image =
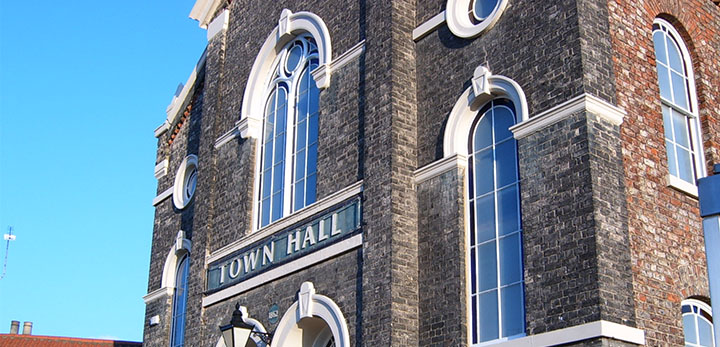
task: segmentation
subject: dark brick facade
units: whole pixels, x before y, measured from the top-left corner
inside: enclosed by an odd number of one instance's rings
[[[157,204],[147,293],[162,290],[163,267],[180,229],[192,241],[185,346],[215,346],[220,336],[219,325],[226,323],[236,302],[248,307],[249,314],[271,332],[279,327],[268,319],[268,309],[276,304],[281,316],[295,301],[302,282],[311,281],[318,293],[332,299],[344,314],[352,346],[469,346],[466,169],[461,163],[419,182],[421,168],[436,165],[445,155],[443,141],[449,115],[479,64],[518,83],[525,94],[530,118],[585,93],[628,112],[619,126],[597,113],[581,109],[518,140],[524,256],[526,336],[541,334],[603,320],[644,331],[648,346],[682,345],[681,299],[708,295],[703,239],[696,199],[666,186],[667,166],[651,32],[653,19],[660,16],[675,24],[692,53],[707,163],[720,161],[720,7],[709,0],[643,0],[639,1],[563,0],[513,0],[493,27],[472,40],[455,36],[445,22],[416,42],[412,30],[446,9],[446,0],[341,1],[319,0],[268,1],[223,0],[215,15],[229,9],[228,27],[210,40],[187,99],[178,101],[180,114],[158,138],[157,163],[169,159],[168,174],[158,179],[158,195],[172,187],[179,164],[190,153],[198,156],[198,185],[193,201],[183,210],[175,209],[171,196]],[[362,181],[362,245],[205,306],[207,257],[252,234],[258,139],[237,136],[219,147],[215,142],[234,128],[240,118],[245,90],[256,56],[285,9],[316,13],[328,27],[334,60],[364,40],[364,52],[332,72],[330,85],[320,93],[317,197],[319,201]],[[172,299],[158,294],[146,304],[144,346],[168,346],[171,326]],[[630,342],[594,336],[568,346],[633,346]],[[157,315],[158,325],[148,324]]]

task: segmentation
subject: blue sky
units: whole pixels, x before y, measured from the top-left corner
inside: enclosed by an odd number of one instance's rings
[[[153,176],[156,144],[153,131],[166,118],[165,111],[179,82],[185,82],[206,45],[206,32],[188,17],[195,0],[57,1],[20,1],[0,0],[0,234],[7,233],[8,226],[13,226],[17,239],[10,244],[6,276],[0,280],[0,333],[8,333],[11,320],[32,321],[34,335],[46,335],[141,340],[144,315],[143,295],[147,293],[147,280],[154,211],[151,202],[155,195],[156,181]],[[5,256],[5,241],[1,239],[0,262]]]

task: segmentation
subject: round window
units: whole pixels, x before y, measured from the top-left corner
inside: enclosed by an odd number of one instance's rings
[[[446,8],[446,17],[448,26],[452,33],[458,37],[469,38],[476,37],[496,23],[502,13],[507,6],[508,0],[448,0]]]
[[[181,209],[185,208],[190,202],[194,195],[196,189],[198,173],[197,166],[197,155],[188,155],[179,166],[175,179],[173,194],[173,201],[176,208]]]
[[[303,54],[303,50],[301,44],[295,42],[295,45],[288,51],[286,61],[286,71],[291,74],[297,68],[299,64]]]

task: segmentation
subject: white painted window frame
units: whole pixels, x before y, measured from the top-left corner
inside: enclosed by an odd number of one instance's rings
[[[699,300],[695,299],[686,299],[681,302],[681,307],[687,305],[691,306],[695,306],[702,310],[706,311],[712,318],[713,314],[711,306]],[[691,312],[686,314],[682,314],[683,317],[688,314],[693,316],[696,320],[701,319],[708,320],[698,313]],[[691,347],[700,346],[699,344],[686,342],[687,345],[688,343]],[[695,335],[697,338],[699,335],[697,329],[697,322],[695,328],[696,328]],[[711,328],[714,328],[714,321],[709,322]],[[715,337],[713,334],[712,338],[713,344],[715,340]],[[714,329],[711,329],[711,331],[714,335]]]
[[[192,154],[185,157],[179,166],[175,178],[173,188],[173,194],[172,192],[174,206],[178,209],[183,209],[188,206],[195,194],[197,187],[193,190],[192,195],[186,196],[185,192],[189,177],[188,174],[195,170],[196,180],[195,184],[197,184],[198,166],[198,159],[196,155]]]
[[[671,36],[678,45],[682,56],[683,62],[686,68],[686,76],[688,80],[688,94],[690,110],[686,110],[676,105],[671,101],[660,96],[661,103],[672,110],[681,114],[688,118],[690,125],[690,129],[689,133],[691,145],[695,147],[694,150],[693,160],[695,165],[695,180],[706,176],[706,170],[704,154],[704,149],[702,143],[702,133],[700,121],[699,122],[697,95],[693,67],[689,51],[682,37],[672,24],[661,18],[656,18],[653,23],[667,30],[667,34]],[[697,183],[692,184],[673,175],[668,170],[667,177],[667,185],[696,198],[698,197]],[[665,137],[663,133],[663,145],[665,141]],[[658,71],[656,67],[656,76]]]

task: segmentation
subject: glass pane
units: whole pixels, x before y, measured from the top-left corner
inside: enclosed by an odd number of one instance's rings
[[[277,96],[278,100],[276,110],[277,108],[276,123],[277,123],[276,128],[276,132],[284,132],[285,128],[287,100],[287,94],[285,88],[278,88]]]
[[[316,201],[316,174],[312,174],[307,177],[306,197],[305,206],[306,206]]]
[[[308,128],[309,135],[308,136],[308,143],[311,144],[317,142],[318,138],[318,115],[319,114],[315,113],[310,116],[310,118]]]
[[[686,81],[684,77],[678,74],[673,72],[671,73],[672,77],[672,84],[674,96],[674,103],[680,107],[684,109],[689,110],[687,99]]]
[[[671,175],[676,176],[677,178],[678,174],[677,163],[675,153],[675,147],[670,141],[666,141],[666,147],[668,159],[668,169]]]
[[[477,292],[477,275],[476,254],[476,250],[475,248],[471,248],[470,252],[471,274],[470,272],[471,278],[471,294],[476,294]]]
[[[667,64],[667,60],[665,48],[665,40],[664,36],[665,36],[663,32],[658,30],[653,34],[654,48],[656,56],[656,59],[666,64]]]
[[[265,144],[264,153],[263,168],[267,168],[271,167],[272,163],[273,147],[274,141],[270,140]]]
[[[694,185],[693,168],[692,157],[688,151],[680,147],[676,147],[678,163],[678,177],[683,180],[688,182]]]
[[[477,311],[477,296],[473,296],[472,299],[472,318],[471,316],[472,322],[472,342],[477,344],[478,340],[478,326],[477,328],[478,323],[477,316],[478,318]]]
[[[274,194],[272,198],[272,221],[274,221],[282,217],[282,192],[279,193],[275,194]]]
[[[670,108],[664,105],[662,105],[663,120],[665,137],[667,139],[673,139],[672,130],[671,118],[671,114],[672,112]]]
[[[474,14],[477,19],[480,20],[486,19],[493,11],[497,5],[498,0],[476,0],[474,6]]]
[[[298,111],[298,120],[301,120],[305,118],[309,112],[308,108],[309,104],[308,95],[307,90],[303,89],[299,95],[298,99],[298,103],[297,107]]]
[[[276,193],[282,190],[283,185],[284,171],[284,167],[283,162],[279,164],[275,165],[273,169],[273,193]]]
[[[302,179],[295,183],[295,189],[294,206],[294,210],[297,210],[303,207],[304,207],[305,193],[305,183],[304,179]]]
[[[302,47],[299,45],[294,45],[296,46],[292,47],[288,53],[286,67],[287,71],[290,72],[294,71],[297,67],[300,60],[302,56]]]
[[[713,346],[712,329],[712,325],[708,322],[702,318],[698,317],[697,321],[698,329],[698,335],[699,344],[703,346]]]
[[[479,322],[479,326],[480,342],[498,339],[498,310],[497,291],[494,290],[480,295],[479,298],[479,307],[478,309],[480,317]]]
[[[519,230],[519,216],[517,194],[517,185],[513,185],[498,192],[498,235],[504,235]]]
[[[495,240],[478,246],[478,277],[479,291],[483,291],[495,288],[497,287],[497,269],[496,246]]]
[[[297,128],[296,137],[297,135],[296,142],[296,151],[298,151],[304,148],[305,148],[307,141],[306,143],[307,136],[306,138],[307,132],[307,123],[306,121],[302,121],[298,124]]]
[[[490,113],[486,112],[477,125],[474,136],[474,144],[473,151],[479,150],[489,146],[492,144],[492,117],[490,117]]]
[[[504,106],[494,107],[494,119],[495,141],[496,143],[513,136],[509,128],[515,124],[514,116],[511,110]]]
[[[493,190],[494,188],[494,179],[493,175],[494,171],[493,166],[493,152],[491,148],[487,149],[475,154],[474,158],[475,164],[475,183],[474,181],[475,189],[475,196],[479,196]]]
[[[283,162],[285,158],[284,159],[285,149],[285,134],[283,133],[276,137],[276,142],[274,150],[274,163],[277,164]]]
[[[317,112],[319,109],[319,91],[316,85],[314,80],[311,79],[309,82],[310,83],[309,92],[309,113],[311,114]]]
[[[309,175],[317,171],[317,144],[313,144],[308,148],[307,157],[308,155],[307,164],[307,175]]]
[[[497,145],[495,149],[497,180],[497,187],[502,187],[517,181],[517,174],[516,141],[512,138]]]
[[[270,196],[271,188],[272,185],[271,182],[272,169],[268,169],[264,171],[262,181],[262,198],[267,198]]]
[[[267,199],[263,199],[261,203],[261,226],[265,226],[265,225],[269,224],[270,218],[270,200],[268,197]]]
[[[520,233],[516,233],[499,240],[500,264],[500,284],[505,285],[521,281],[522,279],[522,266],[520,237]]]
[[[668,100],[672,100],[671,89],[668,70],[665,66],[659,64],[657,65],[660,93],[662,97]]]
[[[689,140],[689,136],[687,124],[687,117],[677,112],[672,112],[672,116],[674,132],[674,142],[686,148],[690,148]]]
[[[299,151],[296,155],[296,164],[294,180],[296,181],[301,179],[304,178],[305,174],[305,166],[306,154],[304,149]]]
[[[524,329],[524,323],[523,308],[524,304],[522,294],[522,284],[517,284],[501,290],[501,300],[502,326],[502,336],[504,337],[511,336],[523,333]]]
[[[697,343],[697,339],[695,325],[695,316],[692,314],[688,314],[683,316],[683,327],[685,339],[685,342],[692,343]]]
[[[668,56],[668,64],[671,68],[680,73],[684,75],[684,70],[682,62],[681,54],[678,48],[675,44],[670,36],[666,36],[667,40]]]
[[[475,203],[476,207],[476,212],[477,228],[476,232],[477,236],[477,242],[480,243],[492,239],[496,237],[495,222],[495,203],[493,194],[489,194],[481,198],[477,199]]]

